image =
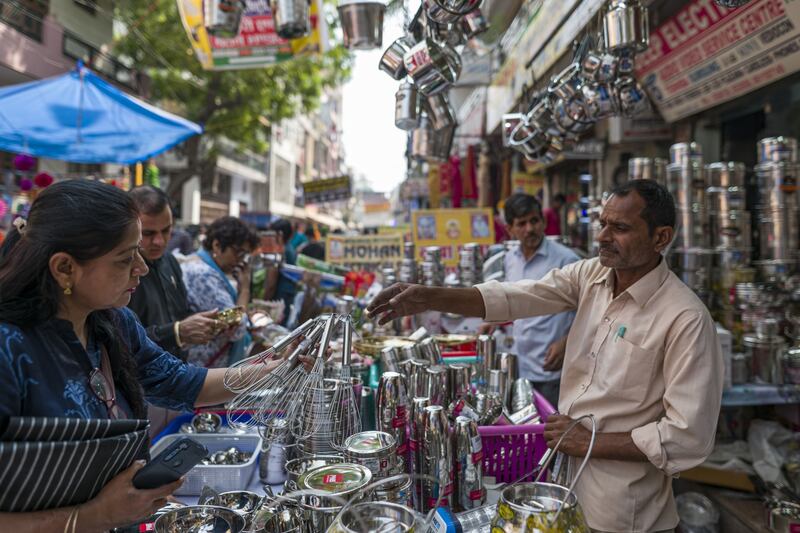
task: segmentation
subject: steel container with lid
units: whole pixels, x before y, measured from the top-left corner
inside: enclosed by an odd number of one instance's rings
[[[329,465],[343,463],[345,459],[340,455],[316,455],[318,456],[296,458],[288,461],[285,466],[286,474],[286,480],[284,483],[284,488],[286,492],[291,492],[299,489],[298,482],[299,478],[305,473],[318,468]]]
[[[703,152],[702,147],[699,143],[693,142],[683,142],[671,145],[670,150],[670,163],[684,165],[695,164],[702,167],[703,161]]]
[[[649,46],[649,22],[648,9],[640,4],[638,0],[612,0],[604,19],[604,36],[606,48],[612,51],[629,49],[638,52],[644,52]]]
[[[759,163],[770,162],[780,162],[784,161],[793,162],[798,162],[798,146],[797,139],[789,137],[779,136],[765,138],[758,141],[758,159]]]
[[[414,511],[404,506],[395,503],[373,502],[360,502],[344,510],[336,519],[328,533],[368,533],[373,532],[396,533],[411,533],[422,530],[422,520]]]
[[[298,483],[300,490],[314,490],[314,494],[303,495],[300,502],[301,507],[308,512],[310,518],[307,523],[308,532],[320,532],[328,529],[343,506],[353,498],[361,495],[361,491],[372,481],[372,472],[367,468],[360,465],[342,463],[334,465],[324,466],[307,472],[300,476]]]
[[[629,160],[628,172],[629,180],[647,179],[655,181],[666,186],[666,172],[667,160],[660,158],[637,157]]]
[[[380,431],[367,431],[352,435],[344,441],[344,456],[348,463],[363,465],[371,470],[374,479],[381,479],[390,475],[394,470],[396,463],[396,440],[391,434]]]
[[[782,357],[784,384],[800,384],[800,346],[796,345],[788,349]]]
[[[789,210],[796,210],[800,205],[798,192],[800,188],[798,173],[800,169],[797,163],[782,161],[780,162],[769,162],[758,164],[755,168],[757,189],[759,194],[757,205],[763,211],[780,209]]]
[[[768,318],[756,323],[757,330],[756,334],[744,336],[743,343],[751,359],[752,375],[759,378],[767,383],[782,384],[782,358],[785,348],[785,339],[778,334],[778,322],[774,319]]]
[[[398,480],[382,484],[374,489],[373,498],[376,502],[387,502],[402,505],[413,509],[413,477],[406,475],[403,476],[397,476]]]

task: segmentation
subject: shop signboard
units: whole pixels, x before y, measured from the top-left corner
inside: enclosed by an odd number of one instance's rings
[[[672,129],[657,113],[653,112],[649,115],[632,117],[632,118],[617,116],[608,119],[608,136],[609,144],[618,144],[640,142],[669,140],[672,139]]]
[[[398,263],[402,260],[404,251],[403,236],[397,232],[392,234],[385,234],[362,236],[347,236],[329,235],[326,240],[326,260],[330,263],[342,265]]]
[[[466,243],[476,243],[487,246],[495,243],[495,237],[492,210],[479,208],[462,208],[460,209],[447,209],[419,210],[412,212],[412,220],[413,240],[415,244],[417,257],[422,258],[422,248],[429,246],[439,246],[442,250],[442,260],[446,267],[456,267],[458,260],[458,250]]]
[[[637,56],[637,77],[645,86],[665,120],[673,122],[744,95],[800,70],[800,0],[755,0],[737,9],[724,8],[709,0],[694,0],[651,34],[649,51]]]
[[[571,148],[564,151],[562,155],[565,160],[603,160],[605,156],[605,141],[597,139],[588,138],[579,142]]]
[[[312,30],[309,35],[299,39],[287,40],[277,36],[269,0],[246,0],[246,9],[241,21],[239,34],[232,38],[218,38],[208,34],[203,23],[203,0],[177,0],[180,15],[186,32],[194,52],[204,69],[209,70],[227,70],[261,68],[302,55],[312,54],[321,52],[327,41],[326,25],[320,23],[321,0],[314,0],[311,5],[310,19]]]
[[[512,175],[512,193],[523,193],[535,196],[544,188],[544,175],[540,173],[533,174],[525,172],[514,172]]]
[[[352,195],[351,184],[351,180],[349,176],[341,176],[341,177],[319,180],[303,183],[303,196],[305,204],[315,204],[345,200],[349,199]]]

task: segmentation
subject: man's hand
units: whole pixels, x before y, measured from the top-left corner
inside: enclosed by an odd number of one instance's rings
[[[403,283],[396,283],[384,290],[371,302],[367,308],[368,316],[378,316],[380,325],[385,324],[396,318],[417,314],[429,310],[431,305],[427,298],[428,293],[425,286]]]
[[[577,457],[585,457],[588,451],[589,444],[591,439],[591,432],[579,424],[572,429],[562,442],[559,450],[567,455]],[[544,435],[548,448],[555,448],[558,441],[571,425],[574,420],[568,416],[554,414],[549,416],[546,424]]]
[[[179,331],[181,341],[185,344],[197,345],[209,343],[215,336],[221,324],[215,317],[217,313],[217,309],[198,313],[190,316],[180,322]]]
[[[543,365],[543,369],[547,371],[556,371],[562,369],[566,348],[567,338],[566,336],[551,344],[547,349],[545,359]]]
[[[492,335],[497,329],[497,325],[488,323],[482,323],[478,328],[478,335]]]

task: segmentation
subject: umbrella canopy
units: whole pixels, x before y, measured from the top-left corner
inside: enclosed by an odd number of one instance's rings
[[[80,64],[77,69],[58,77],[0,88],[0,150],[24,153],[46,158],[81,163],[109,163],[132,164],[156,155],[203,131],[201,126],[152,106],[125,93],[101,79]]]

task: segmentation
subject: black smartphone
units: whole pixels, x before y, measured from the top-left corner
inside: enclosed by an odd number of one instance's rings
[[[170,445],[136,473],[133,479],[133,485],[138,489],[150,489],[159,487],[178,480],[196,465],[209,455],[207,448],[196,441],[189,438],[182,438],[177,440]]]

